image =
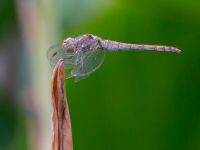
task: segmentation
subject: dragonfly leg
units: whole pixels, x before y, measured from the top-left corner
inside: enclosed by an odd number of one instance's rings
[[[84,65],[83,58],[82,56],[80,59],[80,72],[84,71],[83,70]]]

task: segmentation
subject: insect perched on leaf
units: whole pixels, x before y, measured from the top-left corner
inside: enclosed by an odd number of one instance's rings
[[[105,40],[99,37],[95,36],[91,34],[87,34],[74,38],[70,37],[63,41],[63,43],[59,45],[54,45],[50,47],[47,53],[47,56],[49,60],[52,67],[54,67],[59,60],[63,58],[64,62],[65,69],[69,71],[69,72],[66,76],[66,78],[75,77],[76,82],[86,77],[92,73],[100,67],[104,60],[105,52],[108,51],[120,51],[118,50],[125,51],[139,50],[150,51],[154,51],[173,52],[178,53],[182,51],[177,48],[169,46],[152,45],[136,44],[131,44],[118,42],[109,40]]]

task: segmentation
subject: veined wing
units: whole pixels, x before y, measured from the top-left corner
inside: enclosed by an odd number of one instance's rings
[[[53,45],[49,48],[47,53],[47,57],[50,63],[50,64],[52,67],[53,68],[59,60],[60,59],[64,59],[65,61],[65,67],[67,67],[73,65],[73,57],[74,55],[70,53],[68,53],[62,48],[61,44],[57,44]]]
[[[47,53],[47,57],[49,61],[52,68],[54,68],[57,63],[60,59],[63,59],[64,60],[64,64],[65,70],[67,70],[69,72],[68,70],[70,70],[70,73],[68,73],[66,74],[66,78],[70,78],[71,77],[71,71],[73,67],[74,63],[74,55],[70,53],[69,53],[62,48],[61,44],[54,44],[56,45],[52,45],[48,50]]]
[[[90,51],[82,51],[77,53],[74,58],[75,61],[73,69],[71,73],[71,75],[75,77],[75,82],[77,82],[82,79],[88,76],[99,68],[102,64],[104,60],[105,55],[105,51],[103,50],[92,50]]]

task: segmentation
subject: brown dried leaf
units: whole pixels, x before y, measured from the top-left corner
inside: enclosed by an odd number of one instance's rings
[[[66,98],[64,83],[65,78],[64,75],[64,61],[62,60],[60,60],[55,67],[53,72],[51,84],[51,89],[52,99],[51,103],[52,107],[52,126],[53,130],[52,141],[52,150],[72,150],[73,148],[72,139],[72,135],[71,124],[68,106]]]

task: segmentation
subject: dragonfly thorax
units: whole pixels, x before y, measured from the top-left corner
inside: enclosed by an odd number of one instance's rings
[[[101,50],[105,49],[103,48],[101,43],[102,39],[96,36],[94,36],[91,34],[86,34],[84,35],[76,38],[72,38],[70,37],[65,40],[64,40],[62,45],[64,50],[68,52],[84,52],[94,50]]]

